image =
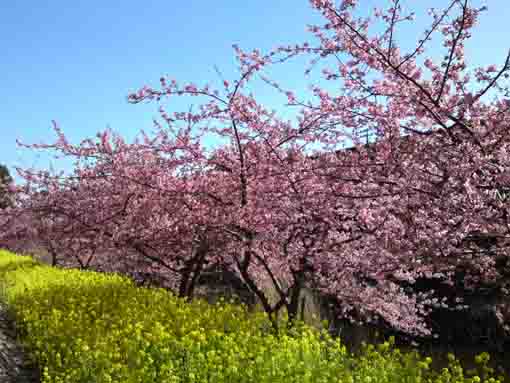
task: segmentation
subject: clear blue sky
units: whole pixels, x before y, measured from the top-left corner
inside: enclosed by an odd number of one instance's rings
[[[146,84],[157,85],[161,74],[168,74],[180,81],[190,80],[198,84],[219,82],[213,66],[217,65],[228,79],[236,79],[236,64],[231,46],[235,43],[246,49],[259,48],[263,51],[281,44],[305,41],[308,35],[305,31],[305,25],[320,20],[316,12],[312,11],[307,0],[230,0],[206,1],[146,0],[142,1],[122,0],[52,1],[4,0],[0,2],[0,76],[3,99],[0,105],[0,163],[6,164],[13,171],[14,166],[48,167],[49,160],[16,147],[16,137],[28,143],[51,142],[54,138],[51,128],[51,119],[57,120],[64,131],[74,141],[89,137],[107,126],[131,139],[141,129],[150,130],[158,108],[157,104],[131,105],[126,102],[126,94]],[[488,0],[489,11],[484,13],[476,36],[468,48],[471,64],[501,63],[510,44],[510,0]],[[305,89],[307,81],[303,79],[303,63],[295,66],[287,66],[275,74],[285,84]],[[410,45],[418,36],[412,25],[401,38]],[[260,94],[265,102],[282,105],[284,99],[268,98],[262,89]],[[423,0],[416,2],[428,6],[445,4],[445,0]],[[381,1],[359,0],[368,10]]]

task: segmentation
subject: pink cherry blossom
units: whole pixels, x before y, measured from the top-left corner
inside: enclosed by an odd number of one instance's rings
[[[55,262],[67,266],[156,275],[181,296],[191,297],[201,275],[213,266],[231,270],[257,297],[275,325],[277,312],[285,306],[291,319],[297,317],[300,293],[306,288],[313,288],[335,300],[338,314],[353,320],[378,320],[410,334],[431,335],[425,319],[433,306],[459,303],[447,302],[434,291],[419,292],[412,289],[418,280],[434,278],[449,286],[462,274],[465,289],[474,289],[482,283],[498,284],[503,276],[497,265],[509,259],[510,115],[504,84],[509,58],[502,74],[491,75],[497,67],[466,69],[463,45],[469,40],[480,11],[471,7],[455,7],[432,11],[432,25],[407,53],[396,39],[398,26],[411,20],[390,1],[388,8],[378,10],[376,19],[359,17],[356,1],[342,1],[338,7],[330,0],[310,0],[311,6],[323,16],[324,24],[308,28],[317,42],[280,46],[266,53],[234,47],[240,70],[239,78],[222,83],[228,91],[191,83],[182,86],[174,80],[160,81],[160,90],[146,86],[128,96],[130,103],[193,95],[196,108],[181,111],[160,109],[161,121],[156,121],[153,135],[143,133],[131,143],[112,131],[99,132],[98,136],[73,145],[55,123],[56,142],[49,144],[24,145],[34,150],[51,150],[76,164],[69,175],[55,174],[43,170],[19,169],[24,184],[16,188],[14,207],[0,213],[0,244],[13,248],[29,242],[47,250]],[[282,64],[302,54],[311,59],[311,68],[305,69],[312,77],[314,66],[322,66],[318,82],[313,82],[311,99],[303,102],[300,94],[263,75],[261,69]],[[290,107],[299,108],[295,121],[288,121],[261,104],[247,89],[259,76],[271,89],[284,94]],[[437,30],[446,55],[428,58],[430,35]],[[276,300],[267,296],[267,285],[276,293]],[[221,143],[211,150],[209,141]]]

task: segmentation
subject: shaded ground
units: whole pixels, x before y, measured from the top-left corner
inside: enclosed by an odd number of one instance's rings
[[[16,342],[16,334],[13,322],[10,318],[4,305],[0,302],[0,383],[36,383],[40,382],[39,375],[37,369],[29,363],[28,359],[24,353],[22,347]]]

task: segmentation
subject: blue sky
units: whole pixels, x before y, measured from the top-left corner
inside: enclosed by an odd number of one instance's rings
[[[236,79],[236,65],[231,44],[236,44],[245,49],[259,48],[263,51],[281,44],[307,41],[306,24],[318,22],[321,18],[311,8],[307,0],[259,0],[255,1],[219,0],[215,2],[202,0],[174,1],[146,0],[142,2],[129,0],[45,1],[0,1],[0,48],[3,56],[0,62],[0,76],[3,95],[0,105],[0,163],[6,164],[13,171],[15,166],[30,167],[48,167],[49,157],[16,148],[16,138],[28,143],[50,142],[54,139],[50,121],[56,119],[66,134],[74,141],[89,137],[108,126],[131,140],[141,128],[150,131],[158,108],[157,104],[131,105],[126,102],[127,94],[147,84],[157,86],[160,75],[167,74],[179,81],[192,81],[198,84],[221,84],[213,66],[218,66],[227,79]],[[488,0],[489,11],[483,14],[480,26],[467,51],[471,64],[500,64],[510,45],[510,0]],[[306,89],[307,80],[303,78],[303,63],[295,63],[274,72],[274,76],[297,90]],[[428,19],[420,18],[399,37],[404,44],[411,44],[418,39],[419,23]],[[284,103],[284,99],[270,96],[266,91],[254,89],[264,102],[276,108]],[[423,6],[442,5],[444,0],[420,0]],[[359,0],[368,9],[382,2],[375,0]],[[60,167],[58,162],[52,161],[55,168]]]

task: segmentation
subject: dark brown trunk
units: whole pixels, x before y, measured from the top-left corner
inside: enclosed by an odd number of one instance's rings
[[[288,326],[291,327],[295,324],[295,322],[298,318],[298,314],[300,297],[303,284],[303,277],[302,273],[294,273],[294,285],[292,286],[289,303],[286,305],[288,316]]]

